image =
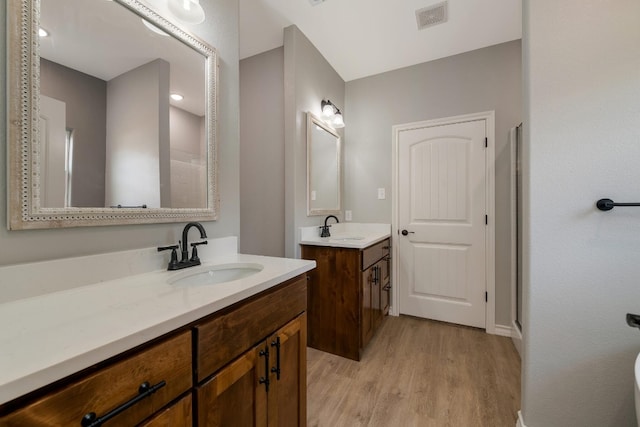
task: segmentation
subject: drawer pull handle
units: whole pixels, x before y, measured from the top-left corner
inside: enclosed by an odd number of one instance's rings
[[[391,290],[391,285],[389,284],[383,287],[384,292],[385,291],[387,291]]]
[[[138,395],[99,418],[94,411],[87,414],[82,418],[81,425],[83,427],[98,427],[107,421],[126,410],[145,398],[155,393],[159,389],[165,386],[166,382],[163,380],[151,387],[148,382],[144,382],[139,386]]]
[[[276,377],[279,382],[280,378],[281,371],[280,364],[280,350],[281,346],[280,337],[277,337],[276,340],[272,341],[271,344],[272,347],[276,347],[277,351],[276,356],[276,366],[271,368],[271,372],[272,372],[276,373]]]
[[[269,387],[270,383],[269,376],[269,351],[268,347],[265,349],[260,351],[259,354],[260,357],[265,357],[265,375],[264,377],[260,377],[259,382],[259,384],[265,384],[266,393],[267,392],[269,392]]]

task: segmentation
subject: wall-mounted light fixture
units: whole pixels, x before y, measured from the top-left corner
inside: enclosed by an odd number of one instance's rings
[[[321,104],[322,116],[328,124],[335,128],[341,128],[345,127],[345,125],[341,111],[329,100],[322,100]]]

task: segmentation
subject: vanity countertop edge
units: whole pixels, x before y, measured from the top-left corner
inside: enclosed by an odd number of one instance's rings
[[[328,238],[323,238],[311,239],[300,241],[300,245],[320,246],[341,248],[364,249],[386,239],[390,238],[390,234],[388,233],[372,236],[368,236],[361,240],[340,240],[340,237]]]
[[[102,282],[0,304],[0,323],[6,326],[0,329],[0,405],[152,340],[311,270],[317,265],[314,261],[240,254],[227,254],[207,260],[206,264],[216,265],[228,263],[258,263],[264,266],[263,270],[252,276],[216,285],[182,286],[171,285],[167,282],[178,273],[161,270]]]
[[[300,227],[299,232],[299,245],[320,246],[341,248],[364,249],[375,244],[391,237],[391,225],[378,223],[339,223],[337,224],[332,224],[331,232],[331,236],[327,237],[319,237],[318,227],[313,226],[309,227]]]

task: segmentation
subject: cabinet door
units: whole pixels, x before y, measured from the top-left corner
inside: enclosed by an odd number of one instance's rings
[[[373,265],[373,274],[371,292],[372,319],[373,329],[374,333],[380,325],[382,321],[381,291],[382,287],[381,285],[382,277],[382,265],[386,261],[382,260]]]
[[[266,343],[263,343],[242,355],[235,361],[220,371],[217,375],[197,389],[197,399],[196,403],[198,422],[198,427],[249,427],[258,426],[263,427],[267,425],[267,384],[263,381],[268,378],[268,356],[265,355]]]
[[[268,404],[269,426],[289,427],[306,425],[306,345],[307,319],[306,314],[303,314],[290,322],[269,338],[271,369],[270,388],[268,396]]]
[[[362,348],[366,347],[373,334],[373,310],[372,299],[374,266],[373,266],[362,272],[362,303],[361,307],[362,313],[362,326],[361,330],[362,338]]]
[[[381,290],[381,300],[382,316],[386,316],[389,312],[390,304],[390,300],[391,282],[390,278],[391,264],[391,258],[388,254],[383,260],[381,265],[382,269]]]

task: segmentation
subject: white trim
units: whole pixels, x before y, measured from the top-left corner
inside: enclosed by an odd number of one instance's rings
[[[511,239],[510,247],[511,263],[511,319],[514,323],[516,319],[517,303],[516,292],[517,280],[517,208],[516,167],[516,138],[517,128],[511,128],[509,132],[510,167],[510,217],[511,225],[510,229]]]
[[[522,334],[520,330],[517,326],[514,319],[513,324],[511,337],[515,347],[519,355],[522,356]]]
[[[526,427],[526,425],[525,425],[521,411],[518,411],[518,417],[516,425],[516,427]]]
[[[512,338],[513,332],[512,327],[504,325],[495,325],[495,327],[494,334],[500,336]]]
[[[517,243],[517,188],[516,184],[517,168],[517,151],[516,147],[517,141],[517,127],[510,128],[509,137],[510,163],[510,197],[511,201],[510,206],[511,213],[510,217],[511,221],[511,248],[510,252],[511,256],[511,298],[512,340],[517,351],[521,356],[522,344],[522,333],[516,322],[517,314]]]
[[[490,334],[496,334],[495,315],[495,110],[482,112],[398,125],[392,126],[392,252],[393,259],[398,259],[398,220],[399,216],[398,197],[399,190],[398,185],[398,141],[400,132],[416,128],[431,127],[480,120],[485,120],[486,134],[488,141],[488,146],[485,151],[486,177],[486,197],[485,204],[488,217],[488,224],[486,228],[486,289],[488,296],[485,313],[485,331]],[[399,272],[396,267],[399,263],[395,261],[392,265],[393,292],[390,313],[397,316],[400,312],[398,305],[399,297]]]

